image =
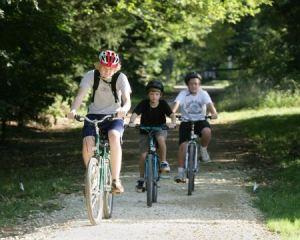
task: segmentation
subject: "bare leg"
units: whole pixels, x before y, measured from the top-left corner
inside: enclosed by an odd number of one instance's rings
[[[203,147],[207,147],[211,139],[211,129],[206,127],[207,128],[203,128],[201,132],[201,146]]]
[[[110,130],[108,133],[108,139],[109,137],[111,159],[112,171],[112,178],[115,179],[119,179],[120,175],[122,159],[122,151],[121,147],[120,138],[121,137],[120,132],[119,132],[115,130]]]
[[[178,166],[182,168],[184,167],[184,162],[186,150],[187,142],[184,142],[180,144],[178,154]]]
[[[166,161],[166,155],[167,149],[166,145],[165,138],[164,136],[160,136],[156,138],[159,146],[159,153],[160,161],[162,162]]]
[[[144,169],[145,161],[147,154],[147,152],[145,152],[140,155],[139,164],[140,177],[143,178],[144,178]]]
[[[88,164],[90,159],[93,155],[94,151],[93,152],[93,148],[95,145],[95,140],[94,136],[88,136],[83,139],[82,152],[83,160],[86,167],[87,167]]]

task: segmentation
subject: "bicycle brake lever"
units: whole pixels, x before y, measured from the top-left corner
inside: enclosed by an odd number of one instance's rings
[[[82,122],[84,121],[84,117],[83,117],[79,115],[75,115],[74,117],[77,121]]]

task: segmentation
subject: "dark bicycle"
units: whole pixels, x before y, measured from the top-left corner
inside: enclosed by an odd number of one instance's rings
[[[147,155],[145,161],[144,176],[146,184],[147,198],[147,206],[151,207],[153,203],[157,202],[157,194],[158,182],[160,178],[160,164],[159,157],[157,153],[157,142],[155,137],[155,133],[158,131],[165,130],[169,130],[168,126],[164,125],[158,126],[149,126],[141,125],[137,127],[144,131],[148,133],[148,140],[149,146]]]
[[[109,121],[113,119],[114,115],[106,115],[103,119],[99,120],[90,120],[89,118],[77,115],[74,118],[78,121],[82,122],[85,120],[90,124],[94,126],[96,131],[96,135],[94,153],[93,157],[89,161],[86,171],[85,180],[85,192],[86,204],[88,213],[88,217],[90,221],[94,226],[100,223],[102,218],[106,219],[111,218],[112,214],[113,206],[112,183],[112,179],[110,161],[110,151],[109,142],[106,134],[102,133],[100,124],[105,121]]]
[[[186,121],[191,124],[190,137],[190,138],[187,144],[185,158],[185,166],[184,164],[187,180],[188,178],[188,195],[191,195],[194,190],[194,186],[195,176],[197,172],[199,172],[200,165],[198,159],[198,152],[199,146],[198,137],[194,130],[195,124],[198,121]],[[211,119],[211,116],[206,116],[205,119]],[[176,117],[180,119],[181,121],[181,119],[180,115]]]

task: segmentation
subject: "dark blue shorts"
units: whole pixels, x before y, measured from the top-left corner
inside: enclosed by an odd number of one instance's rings
[[[122,137],[122,135],[124,131],[124,121],[121,119],[114,119],[116,120],[109,121],[105,121],[99,125],[101,129],[102,134],[105,134],[107,137],[107,135],[110,130],[114,130],[119,131]],[[84,121],[83,132],[83,137],[92,136],[96,137],[96,131],[94,125],[86,121]],[[102,118],[107,115],[99,114],[87,114],[87,117],[92,120],[98,119],[97,120],[103,119]]]

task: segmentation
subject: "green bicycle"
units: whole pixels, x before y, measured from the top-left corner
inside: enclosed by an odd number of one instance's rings
[[[76,114],[75,119],[80,122],[86,121],[94,126],[96,131],[95,148],[94,155],[89,161],[86,171],[85,180],[85,196],[88,215],[89,220],[93,225],[97,225],[101,222],[102,218],[108,219],[112,217],[113,204],[112,183],[112,179],[110,161],[110,149],[108,140],[106,135],[101,132],[101,128],[99,124],[105,121],[113,120],[113,115],[106,115],[103,119],[99,120],[90,120],[89,118],[77,115]]]

